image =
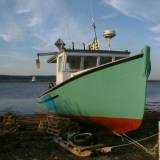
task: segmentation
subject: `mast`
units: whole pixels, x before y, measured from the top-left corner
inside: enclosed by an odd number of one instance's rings
[[[97,35],[96,30],[96,26],[94,18],[92,18],[92,23],[93,21],[92,25],[94,32],[94,37],[95,35],[94,40],[93,42],[97,42]]]
[[[97,37],[96,28],[95,21],[93,17],[92,20],[92,25],[94,33],[94,40],[90,43],[88,45],[88,49],[91,50],[98,50],[100,47],[99,42]]]

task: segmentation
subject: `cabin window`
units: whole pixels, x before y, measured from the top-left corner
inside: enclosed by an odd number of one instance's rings
[[[75,71],[80,70],[81,57],[79,56],[68,56],[67,59],[66,70],[69,71]]]
[[[58,72],[61,72],[63,67],[62,58],[62,56],[60,56],[58,60]]]
[[[84,69],[91,68],[91,67],[95,67],[97,64],[97,57],[95,56],[84,56]]]
[[[106,57],[102,56],[101,58],[100,56],[100,64],[103,64],[112,62],[112,57]]]
[[[115,61],[118,60],[122,59],[123,58],[125,57],[115,57]]]

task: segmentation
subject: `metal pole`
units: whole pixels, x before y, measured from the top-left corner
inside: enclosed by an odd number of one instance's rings
[[[111,51],[111,39],[109,37],[108,39],[109,51]]]

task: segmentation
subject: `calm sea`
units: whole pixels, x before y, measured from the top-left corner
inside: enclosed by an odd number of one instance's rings
[[[36,99],[38,95],[47,89],[48,85],[48,83],[35,82],[33,83],[0,83],[0,114],[2,114],[6,112],[15,112],[21,114],[30,114],[36,112],[40,111],[39,110],[38,104],[36,103]],[[146,105],[145,109],[147,110],[160,111],[160,81],[158,82],[148,82],[147,87],[147,92]]]

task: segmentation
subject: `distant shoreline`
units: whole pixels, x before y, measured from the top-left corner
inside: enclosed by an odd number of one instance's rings
[[[148,80],[148,82],[160,82],[160,80]]]
[[[32,82],[32,77],[33,77],[32,75],[28,76],[11,75],[10,75],[0,75],[0,82],[23,82],[21,83],[26,82]],[[55,82],[56,80],[56,76],[54,75],[50,76],[52,75],[39,75],[34,77],[36,77],[36,82]],[[160,80],[148,80],[148,82],[160,82]],[[33,83],[35,83],[34,81]]]
[[[0,75],[0,82],[32,82],[32,77],[34,76],[18,76],[14,75],[16,76],[8,75]],[[53,76],[48,75],[39,75],[34,77],[36,77],[36,82],[50,82],[55,81],[56,78],[54,74]],[[33,83],[35,83],[34,81]]]

